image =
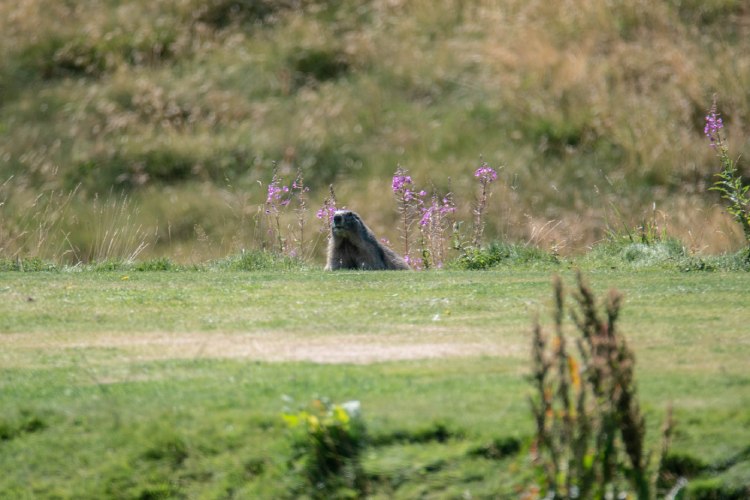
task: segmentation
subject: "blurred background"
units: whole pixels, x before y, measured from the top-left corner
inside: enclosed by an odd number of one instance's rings
[[[750,172],[750,4],[744,0],[538,0],[23,0],[0,3],[0,258],[39,258],[70,262],[166,256],[179,262],[198,262],[266,245],[264,204],[274,172],[289,185],[301,171],[306,187],[306,256],[318,261],[326,243],[315,215],[333,183],[338,205],[357,210],[379,235],[397,241],[397,213],[390,180],[398,165],[408,170],[419,190],[453,193],[460,218],[470,222],[478,188],[473,172],[484,161],[499,172],[487,209],[485,239],[518,242],[569,254],[582,252],[612,231],[628,230],[648,224],[680,240],[693,253],[729,252],[743,245],[742,229],[725,213],[718,194],[708,191],[720,166],[702,131],[715,94],[731,151],[746,179]],[[296,225],[299,215],[290,205],[282,216],[282,225]]]

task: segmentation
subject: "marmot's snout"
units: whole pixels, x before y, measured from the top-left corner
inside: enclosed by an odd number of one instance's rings
[[[356,226],[353,214],[349,211],[345,211],[341,210],[343,211],[338,211],[334,214],[332,228],[334,235],[342,235],[342,236],[348,232],[353,230]]]

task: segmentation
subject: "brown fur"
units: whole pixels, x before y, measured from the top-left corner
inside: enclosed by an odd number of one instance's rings
[[[331,237],[329,241],[326,270],[349,269],[372,270],[410,270],[405,260],[389,248],[381,244],[370,229],[366,226],[357,213],[346,210],[340,210],[334,214]]]

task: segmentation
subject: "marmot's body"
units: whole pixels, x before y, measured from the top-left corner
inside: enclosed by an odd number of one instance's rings
[[[380,243],[372,232],[355,212],[341,209],[334,214],[332,226],[332,232],[328,248],[326,270],[349,269],[372,270],[410,270],[406,261],[389,248]]]

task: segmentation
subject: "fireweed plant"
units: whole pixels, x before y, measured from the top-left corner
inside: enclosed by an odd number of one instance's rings
[[[421,209],[421,216],[419,223],[422,245],[422,259],[424,268],[434,267],[441,268],[446,259],[445,243],[448,230],[453,226],[451,218],[456,209],[451,192],[441,198],[437,193],[433,192],[429,205],[423,205]]]
[[[458,226],[452,219],[456,209],[452,193],[441,195],[434,191],[428,202],[424,199],[427,195],[426,191],[417,189],[407,170],[399,166],[392,178],[392,190],[395,196],[401,220],[400,225],[401,238],[404,243],[404,256],[408,263],[418,269],[441,268],[446,259],[445,243],[451,228],[455,234]],[[479,249],[484,229],[484,222],[483,218],[491,192],[490,184],[497,180],[497,171],[484,162],[474,172],[480,187],[477,201],[473,210],[474,218],[474,227],[471,245],[474,249]],[[420,257],[411,256],[413,231],[411,227],[418,221]],[[463,245],[453,245],[461,251]]]
[[[310,190],[304,184],[303,176],[300,171],[291,185],[285,185],[275,169],[272,178],[268,186],[264,212],[267,220],[267,233],[271,248],[276,248],[280,254],[288,254],[292,256],[301,256],[304,246],[304,228],[307,211],[306,193]],[[295,199],[296,201],[295,211],[297,216],[298,231],[296,235],[289,226],[286,235],[282,229],[281,220],[282,216]],[[290,247],[290,239],[297,242],[294,247]]]
[[[720,163],[721,171],[716,174],[717,179],[710,190],[717,191],[728,204],[727,210],[742,226],[748,248],[748,258],[750,258],[750,198],[748,192],[750,185],[743,185],[743,180],[737,169],[736,162],[730,159],[727,141],[722,130],[724,126],[722,118],[718,113],[715,100],[705,119],[704,133],[710,142],[710,146],[715,150]]]
[[[408,175],[408,171],[399,166],[394,174],[392,178],[392,190],[396,199],[397,207],[401,220],[399,228],[404,246],[403,251],[404,259],[413,267],[422,268],[422,258],[413,258],[410,253],[411,251],[410,245],[411,229],[414,223],[420,216],[421,209],[424,205],[424,198],[426,194],[425,190],[416,191],[413,185],[412,178]]]
[[[281,253],[285,253],[285,241],[282,235],[280,221],[280,216],[282,212],[289,204],[291,200],[289,193],[289,187],[282,184],[280,178],[275,170],[267,189],[267,195],[265,205],[265,212],[268,222],[267,226],[268,238],[271,242],[271,248],[278,244],[277,250]]]
[[[497,172],[484,161],[473,173],[479,184],[479,192],[476,203],[473,208],[474,224],[471,242],[464,242],[460,234],[461,222],[454,220],[456,205],[451,191],[444,195],[434,189],[429,198],[425,190],[417,188],[408,171],[399,165],[392,177],[391,188],[395,198],[400,219],[399,228],[405,260],[415,269],[441,268],[447,260],[447,242],[449,238],[453,241],[451,248],[460,251],[479,250],[485,224],[483,219],[491,192],[491,184],[497,180]],[[266,225],[262,246],[282,254],[297,257],[305,257],[306,220],[308,209],[307,195],[309,188],[305,186],[303,174],[300,170],[291,184],[285,184],[275,168],[271,180],[267,187],[266,200],[262,209]],[[320,231],[330,237],[332,222],[335,212],[343,207],[338,205],[333,185],[329,185],[329,193],[315,214],[321,222]],[[292,206],[296,217],[296,229],[291,226],[284,228],[282,221]]]
[[[490,184],[494,182],[497,178],[497,172],[484,161],[474,173],[474,177],[478,179],[480,187],[478,199],[473,211],[474,219],[474,223],[472,245],[476,248],[480,247],[485,225],[483,218],[487,203],[491,193]]]
[[[297,226],[296,243],[295,248],[289,253],[293,257],[302,256],[305,249],[305,222],[307,219],[307,193],[310,188],[304,185],[304,177],[300,169],[298,170],[297,175],[291,186],[290,191],[292,198],[296,199],[296,203],[295,212],[297,216]]]
[[[321,230],[329,239],[331,235],[332,223],[335,212],[338,211],[336,197],[332,183],[329,187],[329,195],[325,198],[322,206],[316,211],[316,216],[322,223]]]

